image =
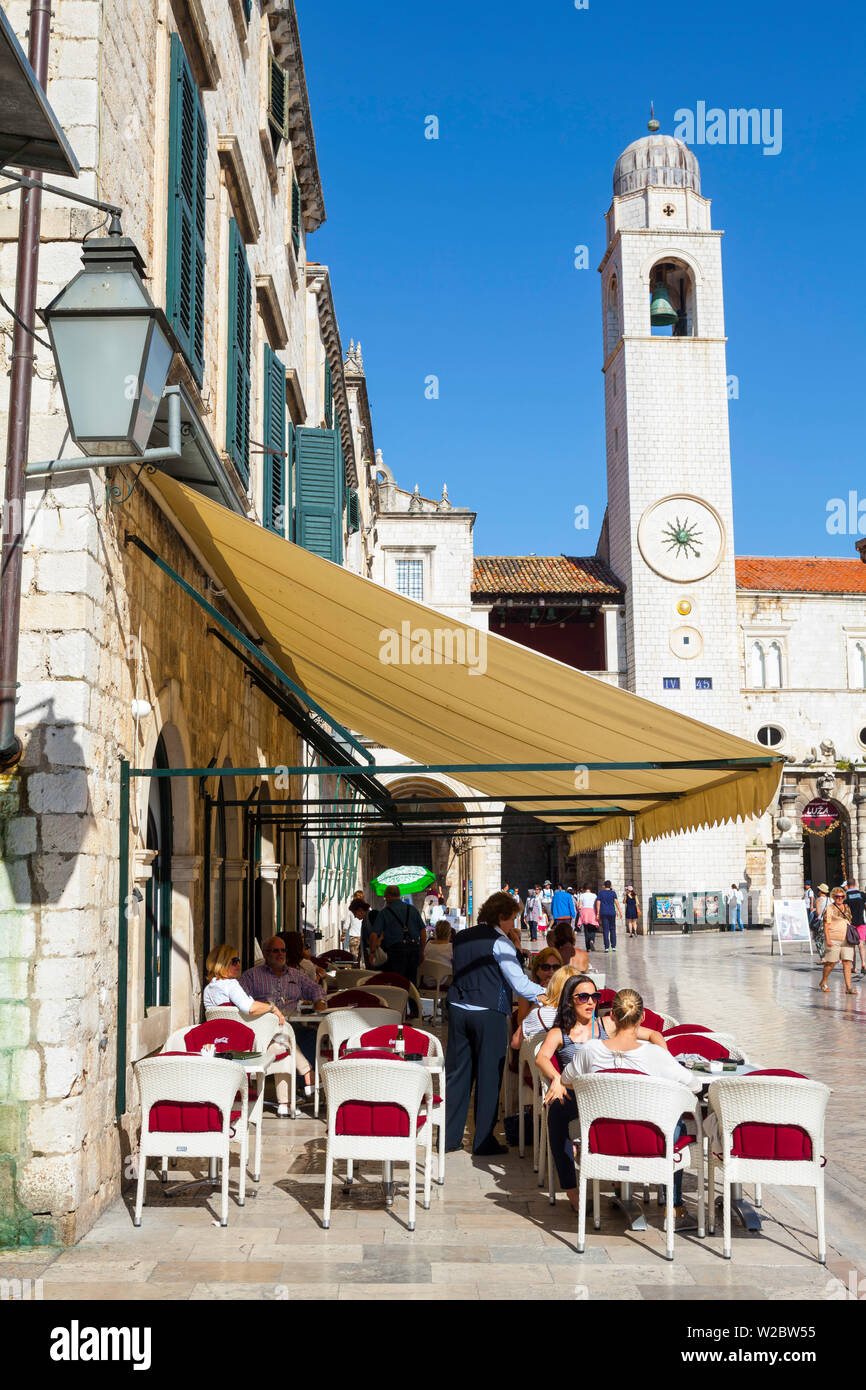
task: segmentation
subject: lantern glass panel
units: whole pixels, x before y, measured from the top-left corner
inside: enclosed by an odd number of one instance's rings
[[[173,348],[156,322],[153,322],[142,378],[139,404],[133,424],[132,438],[143,453],[147,447],[173,358]]]
[[[55,352],[62,378],[71,429],[77,443],[89,454],[138,454],[143,451],[130,438],[131,417],[138,390],[143,356],[150,324],[147,318],[100,316],[92,317],[83,314],[68,318],[62,316],[54,317],[51,323]]]

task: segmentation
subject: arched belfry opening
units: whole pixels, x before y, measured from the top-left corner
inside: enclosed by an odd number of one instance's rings
[[[653,265],[650,274],[650,331],[653,336],[691,337],[697,336],[695,279],[693,271],[684,261],[672,258],[666,258]]]
[[[612,352],[619,340],[620,334],[619,290],[617,277],[614,272],[610,277],[607,287],[606,298],[605,329],[605,355],[608,356]]]

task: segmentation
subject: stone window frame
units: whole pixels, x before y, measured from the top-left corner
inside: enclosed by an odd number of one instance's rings
[[[788,738],[788,733],[782,724],[777,721],[768,721],[759,726],[755,736],[756,741],[760,743],[770,751],[775,751],[780,749],[785,745]],[[760,733],[764,728],[777,730],[781,736],[777,742],[773,743],[766,743],[758,737]]]
[[[742,628],[744,648],[743,652],[744,662],[744,690],[768,692],[790,688],[788,663],[787,637],[789,628],[768,628],[755,626]],[[766,659],[768,651],[773,644],[777,645],[779,652],[780,680],[778,685],[768,685],[766,679]],[[751,679],[751,653],[754,645],[760,646],[763,657],[763,672],[761,684],[754,684]]]
[[[848,690],[857,692],[866,691],[866,627],[859,626],[855,627],[843,626],[846,642],[846,681]],[[858,651],[862,654],[860,659],[863,666],[863,675],[860,680],[856,679],[857,673],[857,655]]]
[[[433,603],[433,555],[436,547],[429,545],[391,545],[382,546],[385,574],[385,587],[398,594],[396,560],[422,560],[422,597],[411,601],[420,602],[429,605]]]

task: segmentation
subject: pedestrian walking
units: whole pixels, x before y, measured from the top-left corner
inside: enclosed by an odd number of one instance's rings
[[[543,920],[544,916],[541,898],[541,886],[537,885],[528,890],[524,913],[524,918],[529,928],[531,942],[537,942],[539,922]]]
[[[829,901],[829,887],[825,882],[818,885],[812,913],[809,920],[809,927],[812,932],[817,952],[822,960],[825,955],[825,940],[823,922],[824,917]]]
[[[806,905],[807,917],[811,917],[815,904],[815,895],[812,888],[810,880],[806,880],[804,890],[803,898]]]
[[[579,921],[584,930],[587,953],[593,951],[598,924],[597,908],[598,900],[596,893],[586,885],[579,895],[580,910],[579,915]]]
[[[603,888],[598,893],[599,914],[603,937],[605,953],[616,953],[616,917],[622,918],[622,914],[616,893],[612,888],[611,880],[605,880]]]
[[[508,892],[495,892],[478,911],[478,925],[456,934],[453,952],[453,983],[447,994],[449,1021],[446,1057],[446,1150],[461,1149],[472,1087],[475,1083],[475,1126],[472,1151],[479,1155],[507,1154],[508,1148],[496,1140],[493,1132],[498,1116],[502,1077],[509,1040],[513,993],[535,1004],[544,992],[540,984],[532,984],[522,972],[510,933],[520,908]]]
[[[641,914],[634,887],[630,885],[625,888],[625,918],[628,937],[638,936],[638,924]]]
[[[565,890],[561,883],[557,883],[551,904],[551,914],[553,931],[554,935],[558,927],[571,927],[574,920],[574,903],[572,895]],[[554,945],[551,932],[548,932],[548,943]]]
[[[847,995],[856,993],[852,986],[852,969],[854,957],[854,941],[859,941],[859,935],[852,924],[852,915],[846,901],[846,889],[839,887],[833,890],[823,915],[823,922],[826,945],[823,973],[820,987],[823,992],[829,992],[828,978],[841,958],[844,979]]]
[[[858,888],[854,878],[849,876],[847,884],[846,902],[851,912],[852,925],[856,928],[858,935],[858,946],[860,962],[860,978],[866,976],[866,897],[862,889]]]
[[[401,900],[399,886],[389,885],[385,894],[385,908],[377,915],[376,932],[387,958],[385,970],[404,976],[412,985],[417,985],[417,974],[421,953],[421,944],[425,936],[424,922],[418,910],[411,904]]]
[[[729,927],[731,931],[743,931],[742,916],[742,908],[743,896],[736,883],[732,883],[730,892],[727,896]]]

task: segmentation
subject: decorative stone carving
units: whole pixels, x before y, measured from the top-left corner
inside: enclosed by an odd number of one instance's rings
[[[437,510],[441,512],[451,510],[451,505],[448,493],[447,484],[443,484],[442,495],[437,505]]]
[[[832,797],[835,787],[836,780],[835,775],[831,772],[825,772],[820,774],[817,780],[817,787],[819,795],[825,799]]]
[[[423,512],[423,505],[419,490],[419,485],[416,483],[409,505],[409,513],[417,513]]]

